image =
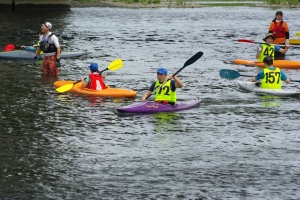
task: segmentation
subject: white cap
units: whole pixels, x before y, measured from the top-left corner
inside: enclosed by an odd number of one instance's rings
[[[50,29],[52,29],[52,24],[49,22],[44,22],[44,23],[46,26],[47,27]]]

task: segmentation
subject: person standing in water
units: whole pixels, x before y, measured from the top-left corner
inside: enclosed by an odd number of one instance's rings
[[[281,45],[285,45],[289,44],[289,29],[287,24],[284,20],[283,22],[283,12],[281,11],[277,11],[275,15],[275,17],[270,24],[269,29],[269,33],[272,33],[275,38],[276,39],[272,42],[275,44]],[[275,52],[275,58],[279,57],[283,57],[286,55],[283,53],[279,52]]]
[[[51,31],[53,25],[49,22],[43,22],[41,26],[41,32],[44,34],[40,36],[40,45],[37,50],[36,54],[34,58],[34,65],[37,59],[42,50],[44,53],[44,57],[42,66],[42,70],[44,74],[55,75],[59,75],[59,69],[57,68],[61,66],[60,61],[60,53],[61,51],[58,39]]]

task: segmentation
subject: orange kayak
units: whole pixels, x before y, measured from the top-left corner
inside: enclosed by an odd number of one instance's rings
[[[274,60],[273,66],[276,67],[283,69],[295,69],[300,68],[300,61],[284,60]],[[234,59],[234,64],[243,65],[248,65],[260,67],[264,67],[264,63],[263,62],[259,62],[255,60],[248,60],[236,59],[235,61]]]
[[[85,88],[81,88],[81,82],[74,84],[73,87],[67,92],[71,92],[85,95],[94,96],[110,97],[119,98],[125,97],[126,98],[131,98],[136,96],[136,91],[119,88],[112,88],[108,87],[107,89],[101,90],[93,90]],[[67,84],[71,84],[77,81],[60,80],[55,82],[54,83],[54,87],[57,88],[58,88]]]

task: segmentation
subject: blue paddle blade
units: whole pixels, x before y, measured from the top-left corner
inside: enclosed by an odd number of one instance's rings
[[[219,76],[223,78],[230,79],[235,79],[239,77],[240,77],[240,73],[238,71],[227,69],[221,69],[219,72]]]

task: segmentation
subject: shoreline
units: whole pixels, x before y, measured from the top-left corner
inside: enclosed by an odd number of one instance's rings
[[[174,3],[170,3],[166,1],[164,1],[159,4],[150,4],[132,3],[132,4],[121,2],[114,2],[111,0],[96,0],[92,2],[81,2],[72,0],[71,3],[71,7],[75,8],[96,7],[126,8],[200,8],[204,7],[217,6],[213,4],[209,5],[205,4],[194,4],[190,3],[185,5],[186,6],[178,6]],[[246,4],[243,6],[254,7],[275,8],[300,8],[300,4],[298,5],[269,5],[264,3],[261,3],[257,4],[252,4],[246,5]],[[227,5],[230,6],[236,6],[234,5]]]
[[[99,0],[96,2],[84,2],[72,1],[71,3],[71,7],[75,8],[94,7],[105,7],[128,8],[187,8],[202,7],[206,7],[205,5],[195,4],[189,4],[185,6],[177,6],[173,3],[174,4],[171,4],[167,2],[163,2],[159,4],[147,4],[135,3],[131,4],[122,2],[114,2],[110,0],[106,1],[108,0],[102,1],[103,0]]]

